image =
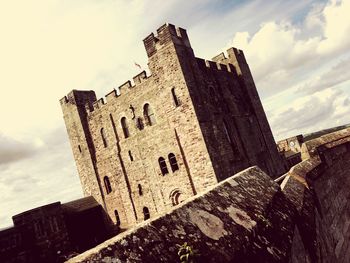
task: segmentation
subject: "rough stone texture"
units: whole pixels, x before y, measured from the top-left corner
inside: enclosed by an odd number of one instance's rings
[[[288,262],[292,263],[323,262],[349,262],[350,256],[350,209],[349,205],[350,163],[350,129],[319,138],[312,142],[316,148],[308,148],[314,157],[293,167],[286,175],[280,186],[257,167],[253,167],[231,177],[213,187],[206,192],[191,198],[167,214],[141,224],[137,227],[117,236],[69,261],[70,263],[77,262],[179,262],[176,245],[188,242],[191,247],[199,250],[199,255],[194,262]]]
[[[350,181],[350,129],[346,129],[341,131],[326,135],[308,142],[302,147],[304,151],[304,156],[312,156],[312,158],[306,160],[292,168],[282,183],[281,187],[288,198],[294,205],[298,211],[297,215],[296,226],[301,237],[294,236],[291,262],[349,262],[350,258],[350,249],[349,245],[350,235],[350,208],[349,203],[350,193],[349,189]]]
[[[76,257],[67,262],[179,262],[178,249],[176,245],[188,242],[191,247],[199,250],[199,255],[194,262],[286,262],[289,256],[289,251],[292,241],[294,226],[292,218],[295,212],[292,206],[279,189],[279,185],[257,167],[252,167],[220,183],[210,190],[183,203],[172,211],[156,219],[142,223],[137,228],[127,231]]]
[[[221,64],[211,61],[205,61],[195,57],[185,30],[168,24],[158,28],[156,37],[153,33],[143,40],[149,60],[150,77],[143,72],[133,78],[133,84],[128,81],[115,90],[106,95],[106,100],[97,100],[94,91],[78,91],[74,90],[60,101],[74,156],[85,195],[92,195],[105,209],[115,223],[117,211],[121,228],[128,228],[145,219],[144,208],[148,208],[151,217],[164,213],[177,203],[203,191],[234,174],[252,165],[257,165],[274,177],[284,172],[272,135],[250,72],[242,51],[235,49],[229,49],[227,59],[222,56]],[[151,126],[144,115],[144,106],[147,102],[154,112],[155,123]],[[171,152],[175,155],[179,169],[173,172],[170,167],[168,156]],[[165,159],[169,173],[163,176],[158,163],[160,156]],[[120,122],[124,116],[127,120],[130,136],[126,139]],[[111,184],[112,192],[107,193],[103,180],[107,176]],[[174,101],[173,90],[177,96]]]

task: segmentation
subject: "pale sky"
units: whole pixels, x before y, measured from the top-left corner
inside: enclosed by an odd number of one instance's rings
[[[140,72],[134,65],[134,61],[147,68],[147,57],[141,40],[166,22],[186,28],[196,56],[209,59],[231,46],[235,46],[244,50],[276,140],[289,136],[344,124],[350,123],[350,0],[334,1],[259,0],[249,1],[201,0],[196,1],[174,0],[125,1],[111,0],[13,0],[0,2],[0,89],[1,93],[0,116],[0,228],[13,224],[10,216],[35,207],[57,201],[64,202],[83,196],[58,101],[72,89],[94,89],[100,98]]]

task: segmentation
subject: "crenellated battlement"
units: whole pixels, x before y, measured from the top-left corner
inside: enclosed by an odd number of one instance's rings
[[[76,90],[72,90],[72,91],[62,98],[60,100],[61,107],[65,107],[68,104],[72,104],[89,108],[91,110],[93,106],[91,105],[97,101],[95,92],[91,90],[89,91]]]
[[[226,54],[223,52],[219,54],[212,58],[213,61],[217,62],[221,62],[235,58],[240,58],[245,59],[244,52],[241,50],[234,47],[230,47],[232,48],[227,49]],[[227,53],[227,57],[226,55]]]
[[[132,80],[133,81],[129,80],[122,84],[118,87],[107,94],[106,93],[105,98],[101,98],[97,100],[96,100],[92,103],[91,104],[87,102],[85,105],[86,112],[89,113],[100,109],[105,105],[106,105],[115,98],[118,97],[122,96],[124,94],[128,93],[130,89],[132,89],[138,86],[147,80],[151,76],[147,76],[147,75],[146,71],[143,71],[133,77]],[[63,97],[60,101],[61,104],[67,103],[69,100],[69,95]]]
[[[65,96],[59,100],[61,105],[63,105],[67,103],[68,103],[68,99],[67,96]]]
[[[222,63],[226,65],[230,65],[230,64],[234,67],[237,74],[241,75],[242,73],[242,71],[241,66],[247,64],[244,53],[242,50],[232,47],[226,51],[227,55],[227,57],[224,52],[223,52],[212,58],[212,60],[218,63]]]
[[[106,104],[103,98],[101,98],[99,99],[92,104],[93,106],[94,111],[95,109],[99,109],[104,105]]]
[[[130,80],[127,81],[118,87],[118,89],[120,93],[120,94],[125,93],[129,91],[129,89],[133,87]]]
[[[209,60],[207,60],[200,58],[196,58],[197,63],[199,67],[203,70],[210,70],[221,71],[236,74],[236,72],[235,67],[231,64],[224,64]]]
[[[180,45],[185,46],[191,49],[191,47],[189,39],[186,30],[182,28],[178,27],[176,28],[174,25],[167,23],[157,29],[157,36],[156,34],[152,33],[143,40],[144,44],[148,57],[150,57],[157,52],[157,50],[161,48],[163,46],[169,43],[173,43],[177,45]]]
[[[114,98],[119,96],[117,91],[118,90],[114,89],[112,91],[105,95],[106,100],[106,104],[107,103],[113,99]]]
[[[143,80],[147,78],[146,71],[142,71],[142,72],[133,77],[133,80],[135,85],[140,84]]]

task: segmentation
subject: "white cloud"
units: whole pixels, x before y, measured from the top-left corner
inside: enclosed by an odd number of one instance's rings
[[[297,134],[310,132],[325,128],[327,128],[345,123],[349,121],[350,111],[350,107],[348,107],[350,99],[350,96],[341,90],[328,88],[327,89],[297,98],[289,103],[269,113],[270,115],[270,123],[275,132],[275,136],[279,139]]]
[[[1,134],[0,135],[0,143],[1,147],[0,154],[0,163],[1,169],[5,169],[4,165],[7,165],[13,162],[15,162],[29,157],[30,156],[34,155],[37,153],[38,149],[37,145],[33,144],[24,143],[5,136]]]
[[[340,1],[338,0],[331,0],[325,8],[324,7],[323,14],[324,19],[323,28],[323,38],[317,50],[319,54],[328,53],[332,53],[346,50],[350,43],[350,38],[349,34],[350,28],[350,19],[349,15],[350,9],[350,0],[344,0]]]
[[[332,67],[325,72],[319,75],[313,76],[310,77],[310,80],[306,81],[305,85],[300,86],[299,91],[302,92],[310,93],[327,88],[336,86],[337,85],[347,81],[350,80],[350,71],[348,70],[350,67],[350,58],[339,60],[336,65]]]
[[[240,32],[236,33],[231,44],[244,50],[253,72],[255,78],[258,83],[263,96],[270,96],[275,93],[291,87],[301,81],[306,74],[308,75],[322,64],[327,63],[332,60],[350,44],[350,35],[348,34],[350,27],[350,18],[348,15],[350,11],[350,0],[344,0],[342,1],[331,1],[326,5],[317,5],[308,15],[302,24],[294,24],[288,21],[282,21],[280,22],[272,21],[262,24],[260,28],[254,35],[250,36],[248,32]],[[319,34],[315,34],[313,30],[316,26],[320,28]],[[288,82],[284,81],[288,78]]]

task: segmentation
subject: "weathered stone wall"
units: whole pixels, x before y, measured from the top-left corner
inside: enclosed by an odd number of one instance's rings
[[[316,262],[349,262],[350,258],[349,238],[350,234],[349,180],[350,168],[350,129],[319,138],[312,142],[315,148],[309,147],[311,158],[293,167],[286,175],[280,186],[257,167],[250,168],[229,178],[213,187],[206,192],[191,198],[163,216],[141,224],[137,227],[117,236],[69,261],[74,262],[179,262],[178,249],[176,245],[186,242],[193,248],[199,250],[194,262]]]
[[[258,163],[257,164],[262,167],[266,167],[271,176],[275,178],[277,176],[285,172],[285,170],[279,154],[276,150],[276,144],[272,135],[272,132],[270,127],[257,90],[248,64],[245,58],[243,51],[235,48],[231,48],[227,50],[227,57],[223,53],[213,58],[214,61],[222,63],[228,66],[233,65],[238,75],[238,81],[241,85],[244,92],[249,98],[251,110],[255,115],[258,129],[257,133],[259,141],[262,147],[256,146],[255,154],[257,154]],[[252,126],[251,129],[254,127],[255,119],[251,122]],[[244,131],[248,134],[249,129]],[[255,164],[256,162],[251,163]]]
[[[176,245],[186,242],[194,249],[200,250],[194,262],[287,262],[293,234],[293,219],[294,209],[279,189],[279,185],[257,167],[252,167],[220,183],[209,191],[185,202],[171,212],[153,220],[141,224],[137,227],[109,240],[93,249],[86,252],[68,261],[69,262],[179,262],[178,249]]]
[[[144,208],[148,209],[151,217],[169,210],[174,204],[186,199],[214,185],[218,182],[252,165],[258,164],[267,172],[274,176],[280,173],[276,159],[277,153],[269,127],[266,118],[260,120],[261,112],[254,104],[260,102],[257,92],[247,92],[248,85],[244,80],[245,74],[238,76],[237,71],[232,64],[218,65],[214,62],[206,62],[195,57],[185,30],[166,24],[158,29],[156,37],[153,33],[143,40],[149,60],[150,77],[143,72],[133,78],[133,84],[129,81],[120,86],[117,90],[106,95],[106,100],[97,100],[94,91],[73,91],[61,100],[61,104],[74,156],[85,195],[92,195],[106,210],[115,223],[120,222],[120,228],[128,228],[144,220]],[[150,126],[144,114],[144,107],[148,103],[154,114],[155,123]],[[165,159],[169,173],[163,176],[158,163],[160,156]],[[172,172],[168,157],[170,153],[175,155],[179,169]],[[125,116],[130,137],[125,138],[121,123]],[[108,192],[104,181],[108,177],[112,191]],[[240,60],[240,66],[247,68],[246,61]],[[252,79],[248,90],[256,89],[251,84]]]
[[[87,112],[85,108],[85,105],[92,107],[92,103],[97,100],[94,91],[78,91],[74,90],[60,100],[64,119],[69,137],[74,158],[76,160],[76,164],[83,190],[84,195],[88,196],[92,195],[99,203],[105,207],[104,197],[99,179],[96,173],[96,165],[95,167],[96,159],[95,154],[96,150],[92,140],[90,131],[87,120]]]
[[[308,149],[308,155],[313,157],[293,167],[281,185],[283,191],[297,209],[296,232],[299,234],[294,236],[291,262],[350,262],[350,249],[349,245],[350,235],[350,211],[349,200],[350,194],[349,190],[350,178],[350,129],[346,129],[341,131],[323,136],[307,143],[307,147],[302,146],[306,155],[305,149]]]
[[[261,130],[249,96],[239,78],[233,65],[218,64],[214,62],[196,58],[191,60],[185,60],[182,65],[187,84],[197,113],[198,118],[215,171],[219,181],[224,179],[252,165],[259,164],[262,169],[271,174],[274,174],[273,164],[271,158],[267,158],[266,147]]]

